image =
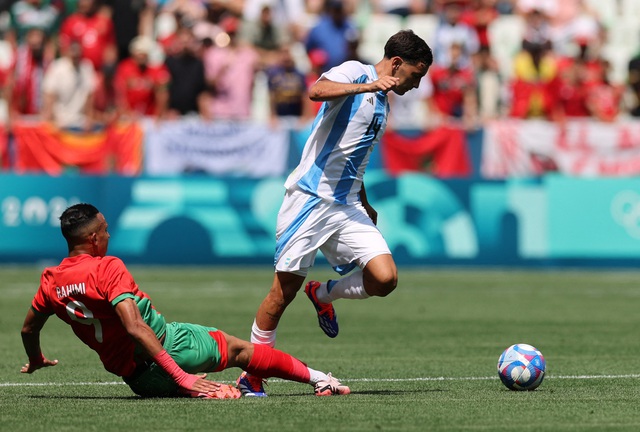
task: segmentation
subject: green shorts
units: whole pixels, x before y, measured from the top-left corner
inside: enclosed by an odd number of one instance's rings
[[[226,365],[227,360],[226,343],[224,337],[216,328],[186,323],[179,323],[173,322],[166,325],[165,339],[163,345],[168,353],[182,369],[191,374],[218,371],[223,369]],[[140,366],[132,376],[123,379],[137,395],[148,397],[163,397],[179,395],[177,385],[171,377],[165,373],[163,369],[151,360]]]

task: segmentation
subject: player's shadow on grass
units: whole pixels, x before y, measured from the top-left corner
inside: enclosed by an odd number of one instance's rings
[[[31,395],[27,398],[38,399],[53,399],[60,400],[58,399],[81,400],[137,400],[148,400],[135,395],[127,396],[100,396],[80,395],[74,396],[66,395],[68,396],[54,395]]]
[[[414,393],[419,394],[423,394],[426,392],[444,392],[449,391],[444,389],[416,389],[414,390],[361,390],[351,391],[350,395],[364,395],[387,396],[392,396],[405,395]],[[280,394],[272,395],[268,395],[271,397],[308,397],[310,393],[299,393],[294,393]]]
[[[417,389],[413,390],[372,390],[352,391],[351,394],[358,395],[366,395],[387,396],[405,395],[413,393],[422,394],[432,392],[444,392],[449,390],[439,389]]]

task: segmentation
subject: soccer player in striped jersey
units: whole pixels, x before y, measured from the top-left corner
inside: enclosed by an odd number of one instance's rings
[[[348,61],[327,71],[310,87],[309,96],[313,101],[324,101],[312,127],[299,164],[285,182],[286,193],[278,215],[276,234],[275,274],[272,287],[258,309],[251,331],[251,341],[256,344],[275,346],[277,325],[285,310],[302,286],[319,249],[342,278],[325,282],[309,281],[304,290],[316,309],[320,327],[330,338],[338,335],[338,322],[332,302],[340,298],[363,299],[373,296],[387,296],[397,286],[397,269],[385,240],[376,226],[377,214],[367,201],[363,178],[370,155],[385,129],[389,108],[387,94],[390,90],[401,95],[417,87],[433,61],[432,51],[425,42],[411,30],[403,30],[390,37],[385,45],[383,59],[373,66],[356,61]],[[245,396],[266,396],[260,378],[244,372],[238,379],[238,387]]]

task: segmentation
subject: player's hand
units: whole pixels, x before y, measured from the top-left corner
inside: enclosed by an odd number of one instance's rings
[[[191,377],[195,379],[187,390],[191,392],[205,393],[216,392],[220,387],[219,383],[208,380],[205,379],[208,374],[204,373],[199,375],[191,375]]]
[[[382,76],[377,80],[371,83],[373,87],[372,91],[382,91],[386,92],[391,90],[395,88],[399,83],[399,78],[390,76]]]
[[[39,369],[46,367],[54,366],[58,364],[58,360],[49,360],[45,358],[42,363],[27,363],[22,367],[20,372],[22,373],[26,373],[30,374]]]

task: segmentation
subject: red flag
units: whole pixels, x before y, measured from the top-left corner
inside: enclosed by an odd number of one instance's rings
[[[46,123],[17,122],[13,127],[13,131],[16,144],[16,156],[15,169],[17,173],[32,172],[44,172],[50,175],[60,175],[66,166],[72,166],[80,168],[81,172],[91,174],[103,174],[108,171],[107,154],[107,135],[105,131],[76,133],[59,130],[53,125]]]
[[[428,132],[413,136],[404,135],[394,131],[388,131],[383,135],[381,148],[384,165],[389,174],[396,176],[406,171],[430,171],[434,176],[443,178],[450,177],[465,177],[470,175],[472,171],[470,159],[468,152],[465,133],[461,128],[442,126]]]
[[[50,175],[61,175],[66,167],[77,167],[84,174],[107,174],[112,167],[112,159],[114,172],[125,175],[137,175],[142,171],[143,137],[142,128],[136,123],[114,125],[102,130],[93,132],[73,132],[59,129],[48,123],[19,122],[14,125],[13,130],[16,142],[16,158],[15,169],[17,173],[32,172],[44,172]],[[0,143],[0,158],[2,148]]]
[[[144,139],[142,127],[137,123],[118,123],[108,128],[108,141],[110,145],[110,150],[114,157],[114,171],[119,174],[123,175],[132,176],[138,175],[142,172],[143,164],[143,145]]]

